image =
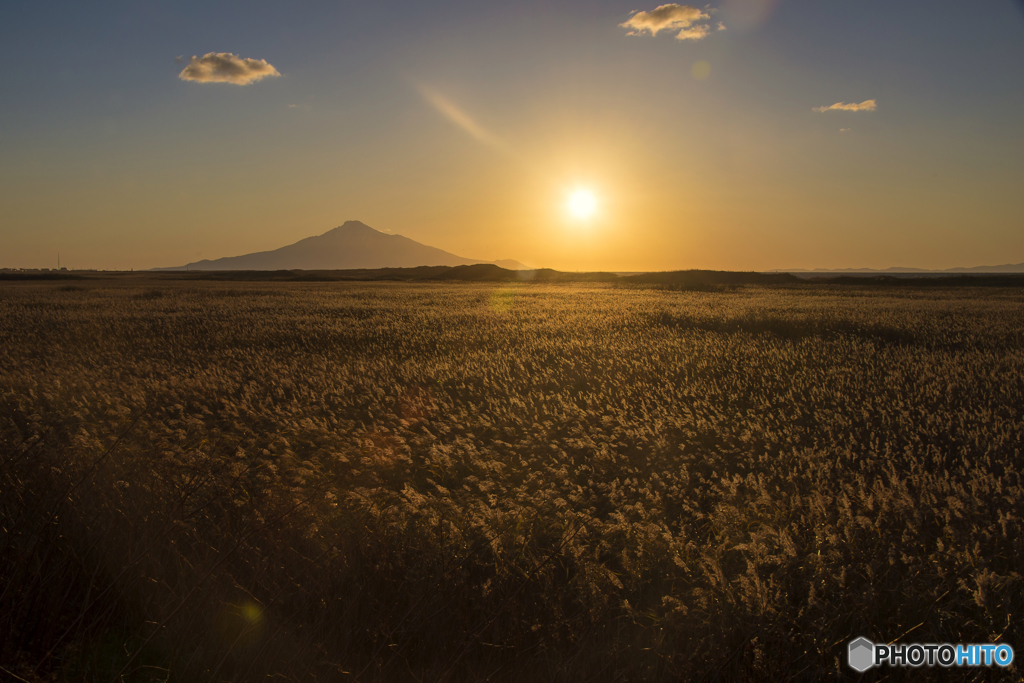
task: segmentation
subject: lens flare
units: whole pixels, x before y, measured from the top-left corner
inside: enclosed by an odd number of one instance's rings
[[[493,312],[499,314],[504,314],[509,312],[512,308],[514,304],[514,299],[515,293],[510,287],[502,287],[491,292],[490,299],[490,307]]]

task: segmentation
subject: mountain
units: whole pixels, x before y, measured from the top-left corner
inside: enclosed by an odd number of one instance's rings
[[[347,221],[343,225],[318,236],[309,237],[287,246],[274,250],[212,260],[204,260],[178,267],[153,269],[164,271],[193,270],[328,270],[353,269],[410,268],[421,266],[455,266],[492,263],[484,261],[466,258],[417,242],[404,236],[380,232],[358,221]],[[494,264],[509,270],[528,269],[525,265],[513,260],[501,260]]]

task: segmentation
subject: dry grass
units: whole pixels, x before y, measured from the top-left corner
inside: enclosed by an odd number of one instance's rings
[[[306,681],[494,681],[729,680],[849,677],[844,646],[854,636],[924,642],[1022,642],[1022,447],[1024,443],[1024,296],[1013,290],[884,291],[867,288],[742,288],[726,292],[663,292],[606,286],[191,283],[121,286],[15,283],[0,288],[0,664],[25,680],[112,681]]]

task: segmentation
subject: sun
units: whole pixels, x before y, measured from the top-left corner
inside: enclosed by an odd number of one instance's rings
[[[597,206],[597,199],[593,192],[583,188],[574,190],[569,196],[566,205],[569,213],[574,217],[578,219],[585,219],[590,217],[596,212]]]

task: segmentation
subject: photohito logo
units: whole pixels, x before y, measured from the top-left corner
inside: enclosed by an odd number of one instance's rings
[[[905,644],[893,643],[886,645],[875,644],[863,637],[858,637],[848,644],[848,665],[858,672],[863,672],[875,666],[907,666],[916,667],[924,665],[949,667],[954,666],[971,666],[975,667],[996,665],[1002,667],[1007,667],[1013,662],[1014,652],[1011,646],[1004,644]]]

